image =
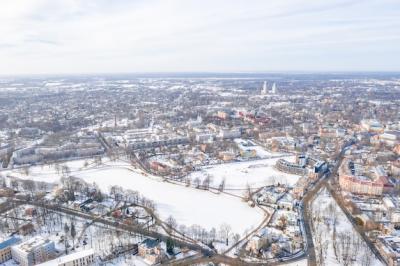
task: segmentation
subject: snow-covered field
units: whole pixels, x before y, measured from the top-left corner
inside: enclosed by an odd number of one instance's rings
[[[357,231],[355,231],[351,223],[326,189],[323,189],[318,195],[312,204],[312,210],[314,218],[314,222],[313,227],[314,233],[313,235],[317,258],[322,257],[323,265],[383,265],[372,253]],[[336,220],[336,226],[334,225]]]
[[[176,219],[179,224],[183,224],[189,226],[194,224],[199,225],[209,230],[214,227],[218,230],[221,224],[227,223],[231,226],[234,233],[243,234],[246,230],[257,226],[263,219],[263,212],[257,208],[251,208],[239,198],[223,194],[215,194],[210,192],[164,182],[159,177],[146,175],[123,161],[111,162],[107,162],[103,165],[99,166],[91,166],[83,169],[84,161],[77,161],[68,163],[72,175],[81,178],[89,183],[96,182],[100,188],[106,191],[113,185],[118,185],[126,189],[136,190],[142,195],[152,200],[156,203],[157,209],[161,218],[164,219],[171,215]],[[56,182],[60,179],[61,175],[56,172],[53,166],[37,166],[29,168],[29,174],[27,175],[20,170],[16,170],[8,173],[14,176],[22,178],[48,182]]]
[[[274,168],[275,163],[280,158],[269,158],[271,159],[251,160],[253,161],[235,162],[222,164],[204,167],[202,170],[194,172],[189,175],[193,181],[197,176],[201,181],[207,176],[211,177],[212,181],[212,185],[218,187],[222,180],[225,179],[225,189],[245,189],[248,183],[251,188],[256,188],[277,183],[292,185],[296,183],[300,176],[283,173]],[[294,156],[288,156],[284,158],[290,161],[294,161]]]

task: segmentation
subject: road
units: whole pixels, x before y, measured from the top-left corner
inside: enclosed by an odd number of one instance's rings
[[[351,144],[350,142],[343,147],[337,158],[335,166],[330,170],[329,174],[325,175],[320,179],[318,181],[307,193],[304,197],[302,201],[303,211],[303,215],[304,227],[306,235],[307,243],[308,265],[313,266],[317,266],[313,237],[311,229],[312,215],[310,206],[314,199],[316,194],[323,188],[327,186],[329,180],[337,174],[339,167],[342,162],[344,155],[347,146]]]
[[[358,225],[357,224],[353,216],[349,211],[344,205],[342,198],[342,196],[334,189],[330,183],[328,183],[326,187],[338,205],[352,224],[354,229],[356,230],[363,239],[372,252],[379,260],[385,264],[386,264],[385,260],[384,259],[378,250],[375,245],[369,238],[366,234],[364,230]]]

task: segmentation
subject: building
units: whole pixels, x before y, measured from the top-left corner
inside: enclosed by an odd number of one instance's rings
[[[218,158],[224,161],[231,161],[235,159],[235,154],[232,152],[224,151],[222,151],[218,153]]]
[[[169,135],[167,134],[165,135],[153,135],[153,136],[141,139],[133,139],[129,140],[129,148],[133,150],[144,149],[156,148],[166,146],[175,146],[189,143],[189,138],[184,136],[173,135]]]
[[[211,143],[213,142],[215,138],[215,134],[206,132],[202,132],[195,135],[196,142],[203,143]]]
[[[382,167],[378,167],[374,168],[373,175],[369,176],[364,175],[353,162],[348,160],[344,160],[341,165],[339,169],[339,184],[342,189],[356,194],[360,194],[378,196],[382,195],[384,192],[388,192],[393,189],[393,185],[389,181]]]
[[[286,173],[304,176],[308,176],[310,178],[315,179],[323,175],[327,170],[327,165],[325,161],[319,160],[310,156],[306,155],[300,155],[296,157],[296,163],[289,162],[284,159],[280,159],[276,162],[275,167],[279,170]]]
[[[230,118],[230,114],[226,111],[218,111],[217,113],[217,117],[221,119],[225,120]]]
[[[400,238],[398,237],[394,237],[390,236],[388,237],[380,237],[377,239],[377,243],[376,245],[380,253],[384,259],[388,266],[396,266],[400,265]]]
[[[161,262],[165,255],[164,251],[161,249],[159,241],[158,241],[154,239],[147,238],[138,245],[138,255],[142,257],[145,261],[151,265],[153,265]]]
[[[55,252],[55,246],[54,242],[44,238],[40,237],[36,237],[17,245],[11,247],[12,258],[18,263],[22,266],[30,266],[45,262],[49,260],[54,258]]]
[[[11,259],[12,257],[11,251],[11,247],[16,244],[20,241],[20,239],[16,237],[12,237],[0,243],[0,264],[5,262]]]
[[[267,95],[268,93],[268,88],[267,83],[268,82],[264,81],[263,86],[261,90],[261,95]]]
[[[385,131],[385,132],[379,135],[379,140],[384,143],[390,146],[394,146],[400,142],[400,131]]]
[[[367,131],[371,132],[375,132],[379,133],[383,132],[384,128],[379,122],[379,121],[371,119],[365,119],[361,121],[361,129]]]
[[[276,83],[273,83],[272,88],[271,90],[272,94],[276,94],[277,92],[277,88]]]
[[[222,139],[230,139],[239,138],[241,136],[241,132],[240,129],[234,129],[236,128],[230,129],[225,129],[220,129],[218,137]]]
[[[298,175],[306,175],[307,173],[307,169],[306,169],[302,166],[298,164],[289,162],[287,160],[283,159],[279,159],[276,163],[275,166],[277,169],[283,172]]]
[[[60,257],[55,259],[38,265],[39,266],[86,266],[94,264],[95,259],[94,256],[94,252],[93,248],[88,250],[84,250],[67,255]]]

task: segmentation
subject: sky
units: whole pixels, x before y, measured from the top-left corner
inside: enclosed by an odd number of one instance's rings
[[[154,72],[240,72],[331,71],[400,71],[400,0],[350,0],[195,0],[0,0],[0,75],[39,74],[129,73]]]

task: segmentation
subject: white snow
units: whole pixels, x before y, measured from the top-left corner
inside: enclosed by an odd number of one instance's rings
[[[208,175],[212,177],[212,186],[218,186],[224,178],[225,180],[225,189],[245,189],[248,183],[253,188],[257,188],[275,183],[278,183],[292,185],[296,183],[300,176],[284,173],[274,168],[275,163],[280,158],[271,158],[269,159],[255,160],[249,161],[228,163],[204,167],[201,171],[197,171],[190,174],[192,180],[197,177],[201,180],[205,178]],[[294,161],[294,156],[289,156],[284,158],[290,161]]]
[[[166,219],[171,215],[177,220],[178,224],[183,224],[187,226],[195,224],[199,225],[209,230],[214,227],[218,230],[219,226],[224,223],[228,223],[232,228],[232,232],[242,234],[248,229],[254,228],[263,220],[263,212],[257,208],[251,208],[239,198],[224,194],[215,194],[211,192],[163,182],[161,178],[155,176],[145,175],[128,164],[122,161],[112,162],[108,162],[104,165],[82,169],[84,161],[77,161],[68,163],[71,169],[71,175],[82,178],[89,183],[96,182],[102,190],[108,191],[109,187],[115,185],[121,186],[125,189],[130,189],[135,190],[145,197],[154,201],[159,214],[162,219]],[[28,176],[16,170],[9,172],[12,176],[27,179],[49,182],[56,182],[60,179],[60,175],[55,172],[54,167],[44,166],[30,167]]]
[[[312,209],[315,220],[314,225],[315,233],[313,233],[314,243],[316,247],[319,243],[317,235],[321,234],[321,243],[327,246],[324,260],[324,265],[342,265],[342,263],[337,260],[334,249],[333,242],[333,222],[334,213],[336,213],[337,220],[336,229],[336,239],[339,243],[337,253],[344,254],[339,251],[344,248],[342,248],[340,243],[343,236],[349,236],[355,240],[351,243],[355,242],[360,243],[358,251],[353,243],[349,248],[344,247],[345,250],[355,251],[355,257],[353,257],[352,265],[366,265],[367,260],[371,260],[369,265],[383,265],[372,253],[364,241],[358,233],[353,227],[351,223],[326,189],[323,189],[318,195],[312,204]],[[316,249],[317,258],[319,253],[317,248]]]

